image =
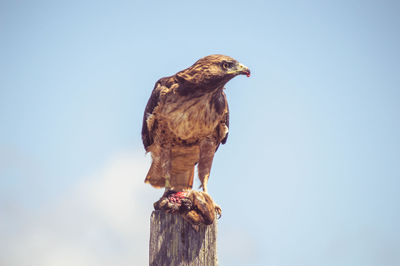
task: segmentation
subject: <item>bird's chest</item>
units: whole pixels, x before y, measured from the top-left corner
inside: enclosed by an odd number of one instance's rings
[[[203,96],[195,98],[185,97],[173,97],[167,98],[163,106],[160,111],[160,115],[162,119],[167,125],[170,131],[171,131],[178,137],[182,139],[199,138],[208,136],[214,133],[215,129],[221,119],[215,110],[212,104],[212,96],[207,94]]]

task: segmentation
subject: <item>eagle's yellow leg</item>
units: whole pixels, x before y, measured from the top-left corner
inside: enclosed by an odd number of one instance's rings
[[[161,150],[161,173],[162,175],[165,179],[165,190],[168,191],[171,186],[171,182],[170,178],[171,178],[170,174],[171,166],[171,151],[170,147],[163,147],[165,148]]]
[[[165,176],[165,189],[168,190],[169,190],[170,186],[171,188],[170,181],[170,176],[168,172]]]
[[[209,175],[210,174],[206,174],[203,179],[202,182],[202,187],[204,192],[207,193],[208,193],[207,190],[207,186]]]
[[[187,188],[190,189],[193,187],[194,175],[195,170],[195,166],[193,166],[193,168],[191,170],[189,183]]]
[[[210,174],[211,168],[216,147],[215,142],[210,139],[206,139],[200,142],[200,153],[198,165],[198,170],[199,178],[201,182],[201,188],[202,186],[204,192],[207,193],[207,185]]]
[[[200,156],[199,160],[198,167],[199,178],[201,182],[201,186],[203,189],[204,193],[208,193],[208,191],[207,186],[210,174],[212,164],[214,155],[216,149],[216,145],[215,142],[210,139],[205,139],[207,140],[203,140],[200,144]],[[221,216],[221,208],[212,200],[214,207],[215,210],[219,217]]]

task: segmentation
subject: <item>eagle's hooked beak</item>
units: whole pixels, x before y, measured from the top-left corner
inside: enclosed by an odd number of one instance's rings
[[[243,74],[247,76],[248,77],[250,77],[250,69],[244,65],[240,63],[238,63],[237,66],[237,73],[239,74]]]

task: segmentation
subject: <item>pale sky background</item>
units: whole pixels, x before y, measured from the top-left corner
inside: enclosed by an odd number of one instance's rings
[[[217,151],[209,184],[210,193],[224,211],[219,223],[218,248],[220,265],[324,266],[399,266],[400,259],[400,3],[395,1],[230,1],[0,1],[0,253],[0,266],[59,266],[68,265],[103,266],[147,265],[148,259],[149,219],[153,204],[163,192],[142,183],[151,160],[142,147],[140,134],[143,110],[156,80],[186,68],[205,55],[219,53],[234,57],[252,70],[252,78],[238,77],[227,84],[227,92],[231,113],[231,124],[228,142]]]

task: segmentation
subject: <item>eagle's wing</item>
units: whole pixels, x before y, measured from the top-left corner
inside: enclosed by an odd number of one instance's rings
[[[224,119],[225,121],[224,120],[225,125],[227,128],[229,130],[229,108],[227,104],[226,109],[228,111],[226,111]],[[230,131],[228,131],[224,137],[221,141],[222,144],[225,144],[227,140],[229,132]]]
[[[146,106],[143,118],[142,130],[141,135],[142,133],[142,138],[143,144],[147,152],[149,145],[153,144],[154,138],[153,140],[154,119],[153,113],[154,109],[158,106],[160,99],[160,94],[162,87],[159,81],[157,81],[151,95]]]
[[[229,109],[227,99],[225,93],[222,93],[220,100],[221,100],[221,105],[225,107],[220,109],[223,114],[222,120],[217,129],[219,131],[220,141],[219,143],[218,141],[215,151],[219,150],[218,149],[220,144],[225,144],[227,140],[229,132]]]

